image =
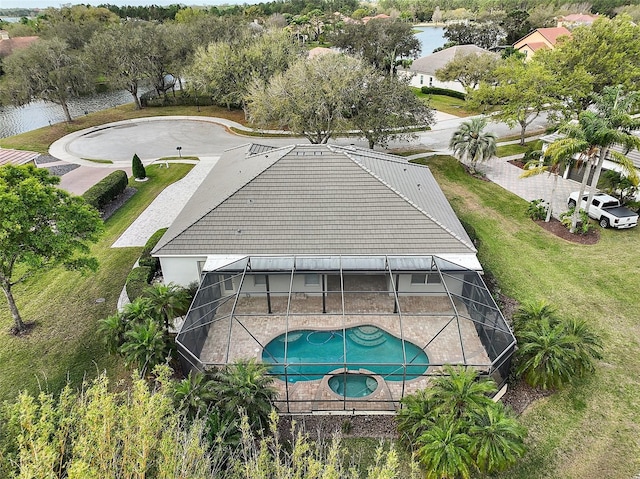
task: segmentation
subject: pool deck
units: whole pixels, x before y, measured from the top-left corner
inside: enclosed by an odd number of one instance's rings
[[[462,316],[467,316],[466,306],[457,300],[452,303],[444,296],[414,296],[405,298],[402,316],[393,313],[393,299],[387,294],[372,294],[368,296],[360,294],[358,303],[349,302],[350,308],[342,315],[342,309],[329,300],[327,304],[327,314],[317,314],[320,297],[300,295],[289,304],[290,315],[286,315],[286,305],[280,304],[277,297],[272,299],[273,314],[265,314],[265,301],[255,297],[239,298],[233,318],[229,316],[230,306],[225,305],[218,310],[218,319],[212,323],[200,356],[204,364],[221,365],[238,359],[253,357],[261,360],[263,348],[273,339],[287,331],[304,330],[332,330],[365,325],[374,325],[397,337],[413,343],[426,351],[431,365],[424,377],[405,381],[382,381],[378,375],[379,388],[369,396],[346,401],[329,388],[326,375],[322,380],[302,381],[287,384],[279,378],[276,383],[285,412],[296,413],[320,411],[348,411],[355,410],[394,411],[402,397],[426,386],[430,376],[439,373],[439,366],[445,364],[471,364],[481,370],[488,370],[491,362],[478,336],[474,323]]]

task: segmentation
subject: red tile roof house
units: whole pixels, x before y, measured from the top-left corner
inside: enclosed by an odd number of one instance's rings
[[[457,364],[475,368],[504,387],[516,341],[482,279],[476,248],[427,167],[407,162],[404,158],[351,146],[323,145],[295,145],[279,148],[248,145],[225,152],[152,252],[160,260],[165,281],[186,285],[196,280],[200,287],[176,338],[183,371],[211,369],[242,359],[255,358],[268,364],[279,392],[278,408],[284,413],[375,411],[393,413],[405,395],[428,385],[430,376],[442,374],[443,364]]]
[[[555,46],[559,38],[565,36],[570,37],[571,33],[566,27],[554,27],[550,28],[540,28],[535,30],[513,44],[514,49],[526,54],[527,58],[531,58],[535,53],[537,51],[541,49],[553,49]]]

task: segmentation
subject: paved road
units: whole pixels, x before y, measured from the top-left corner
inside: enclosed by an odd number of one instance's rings
[[[76,194],[80,194],[116,168],[126,170],[130,174],[131,159],[134,153],[138,154],[146,165],[162,157],[179,156],[177,147],[181,145],[180,155],[185,156],[198,156],[202,160],[185,178],[166,189],[115,243],[113,247],[142,246],[153,232],[170,224],[225,150],[251,142],[280,146],[308,142],[301,138],[260,138],[236,135],[228,131],[229,127],[244,128],[240,125],[226,120],[197,117],[158,117],[154,118],[124,121],[76,132],[57,141],[50,147],[50,154],[64,162],[82,165],[63,176],[60,186]],[[528,201],[550,195],[552,179],[547,175],[524,179],[519,178],[522,170],[507,162],[508,158],[495,158],[480,167],[491,180]],[[439,113],[435,124],[431,131],[421,132],[415,140],[392,143],[389,147],[426,147],[438,153],[449,154],[448,143],[452,133],[465,119]],[[577,189],[578,185],[573,181],[559,179],[556,197],[558,209],[562,207],[569,192]],[[490,123],[487,128],[502,137],[520,132],[501,123]],[[353,144],[366,147],[365,141],[343,138],[334,141],[340,144]],[[529,128],[541,129],[547,119],[540,118]],[[100,163],[90,160],[109,160],[113,163]]]

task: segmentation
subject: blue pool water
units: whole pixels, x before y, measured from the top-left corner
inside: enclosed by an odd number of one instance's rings
[[[329,378],[328,383],[329,387],[336,393],[342,396],[351,397],[365,397],[373,393],[377,388],[378,384],[375,378],[366,374],[362,374],[340,373]]]
[[[416,345],[408,341],[404,342],[407,362],[406,375],[402,365],[404,361],[402,341],[393,335],[372,325],[365,325],[346,329],[343,336],[343,330],[320,331],[316,330],[298,330],[289,332],[288,337],[283,334],[275,338],[266,345],[262,353],[262,361],[272,365],[271,372],[290,382],[317,380],[333,370],[346,366],[348,370],[367,369],[389,381],[401,381],[405,379],[413,379],[423,374],[428,368],[429,360],[425,352]],[[287,357],[286,376],[285,373],[285,346]]]

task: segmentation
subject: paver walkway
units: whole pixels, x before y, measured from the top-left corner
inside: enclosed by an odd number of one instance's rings
[[[217,162],[220,157],[201,157],[192,170],[183,178],[165,188],[143,212],[114,243],[111,247],[129,247],[144,246],[151,235],[161,228],[169,227],[190,198]]]

